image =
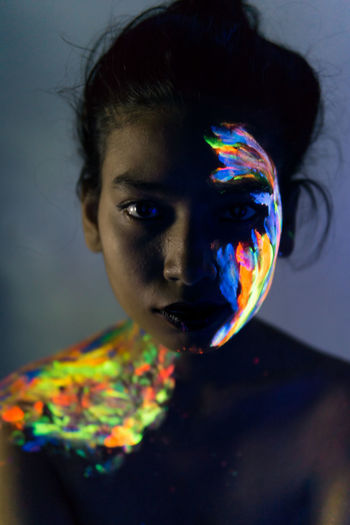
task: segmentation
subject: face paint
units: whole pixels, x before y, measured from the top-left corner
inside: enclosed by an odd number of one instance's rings
[[[155,342],[152,336],[139,328],[141,323],[128,321],[44,360],[25,366],[0,382],[0,423],[10,425],[12,441],[27,452],[35,452],[48,445],[51,451],[72,451],[93,463],[84,470],[86,477],[115,470],[123,461],[125,455],[135,450],[141,444],[146,427],[156,428],[162,421],[166,413],[166,406],[174,390],[174,363],[180,355]],[[282,220],[281,205],[276,172],[272,161],[251,135],[238,125],[224,124],[212,128],[212,134],[204,139],[216,153],[222,165],[209,175],[211,180],[220,190],[248,180],[255,185],[249,196],[253,203],[266,209],[263,222],[259,227],[252,227],[246,235],[232,234],[232,242],[226,242],[226,224],[210,245],[218,271],[218,288],[232,307],[232,315],[205,341],[205,345],[220,347],[242,328],[259,309],[271,285],[280,239]],[[107,257],[117,269],[118,279],[110,278],[118,290],[125,284],[124,297],[128,297],[136,290],[130,311],[142,304],[140,291],[148,282],[142,272],[147,263],[152,268],[156,267],[151,256],[158,255],[158,247],[152,252],[150,238],[144,243],[136,242],[145,230],[126,228],[125,223],[117,229],[114,217],[108,210],[107,216],[114,218],[104,227],[108,237],[112,231],[117,242],[122,237],[123,243],[105,243],[110,247],[118,247]],[[155,291],[165,282],[155,272]],[[124,269],[134,269],[132,281],[126,279]],[[142,269],[132,266],[133,260],[142,258]],[[135,232],[128,245],[125,239],[130,237],[130,231]],[[137,253],[129,252],[136,244],[138,248]],[[141,277],[135,287],[135,275]],[[132,159],[136,146],[132,142]],[[140,252],[142,246],[147,246],[147,251]],[[118,253],[127,258],[118,260]],[[157,172],[155,163],[151,170]]]
[[[211,180],[220,187],[229,184],[233,185],[239,181],[251,180],[261,184],[261,189],[250,193],[250,196],[256,204],[266,206],[267,212],[261,231],[256,228],[251,228],[249,241],[230,243],[219,246],[215,242],[212,246],[216,263],[219,270],[220,289],[223,296],[230,302],[233,311],[232,315],[216,333],[211,342],[211,347],[219,347],[223,345],[245,325],[259,310],[271,286],[275,268],[282,228],[282,209],[276,169],[268,155],[252,136],[239,125],[225,123],[219,126],[211,128],[213,136],[204,136],[205,140],[214,150],[223,166],[215,170],[210,176]]]
[[[12,428],[11,441],[27,452],[37,452],[48,445],[50,452],[73,452],[86,459],[93,459],[94,466],[85,467],[84,477],[111,472],[121,465],[125,455],[133,451],[141,441],[146,427],[157,428],[164,418],[166,410],[165,406],[175,386],[173,375],[175,359],[179,356],[160,345],[155,345],[151,338],[130,321],[124,322],[52,357],[24,367],[0,382],[0,426],[5,423]]]

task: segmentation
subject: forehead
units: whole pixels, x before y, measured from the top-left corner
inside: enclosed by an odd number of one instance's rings
[[[233,123],[223,123],[218,126],[211,126],[211,135],[204,137],[205,141],[216,151],[219,160],[222,166],[217,169],[210,176],[213,181],[222,184],[228,182],[234,182],[245,178],[256,179],[272,188],[273,188],[276,181],[276,171],[273,163],[269,156],[251,134],[246,131],[242,125]]]
[[[203,135],[198,128],[186,124],[184,117],[179,114],[162,115],[154,113],[127,122],[111,131],[106,140],[105,161],[112,157],[118,157],[118,164],[141,165],[147,170],[147,166],[158,165],[160,169],[166,169],[168,164],[173,166],[178,158],[179,164],[185,157],[189,163],[199,149],[201,153],[206,152],[208,157],[212,158],[205,147],[203,141]]]
[[[106,141],[105,155],[102,168],[102,176],[111,182],[117,177],[124,174],[124,181],[131,178],[156,179],[170,178],[179,185],[192,183],[218,185],[224,190],[227,182],[238,182],[238,179],[250,179],[254,182],[257,165],[265,162],[264,151],[250,134],[243,129],[231,124],[206,127],[190,121],[181,114],[162,115],[152,114],[124,124],[112,130]],[[261,172],[266,177],[260,177],[260,184],[268,182],[272,187],[272,178],[266,176],[266,169]],[[239,164],[240,171],[235,170]],[[222,178],[225,170],[226,178]]]

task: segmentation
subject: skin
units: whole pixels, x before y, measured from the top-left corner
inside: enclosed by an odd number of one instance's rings
[[[84,233],[88,247],[95,252],[102,252],[108,277],[115,296],[127,314],[159,343],[170,349],[205,353],[213,346],[220,346],[228,341],[257,311],[270,286],[268,281],[240,326],[232,328],[234,317],[237,313],[237,300],[242,282],[234,292],[223,286],[224,266],[228,275],[234,270],[228,267],[228,246],[235,250],[241,242],[241,253],[246,253],[252,245],[251,237],[252,231],[263,233],[264,216],[237,194],[220,191],[218,169],[222,164],[214,147],[204,136],[202,130],[186,120],[185,115],[152,113],[136,119],[112,131],[107,138],[104,159],[101,171],[102,188],[96,216],[90,196],[83,197],[82,208]],[[229,315],[218,324],[204,330],[193,332],[183,332],[171,326],[152,310],[179,301],[208,301],[230,305]],[[163,192],[134,188],[135,180],[160,184],[165,188]],[[274,254],[277,254],[281,224],[279,223],[274,240]],[[116,184],[115,179],[128,174],[129,184]],[[210,176],[216,183],[217,189],[207,184]],[[142,211],[139,206],[146,201],[149,206]],[[218,336],[219,331],[226,323],[226,332]],[[275,173],[273,185],[278,185]],[[272,281],[273,267],[268,278]]]
[[[138,454],[130,455],[129,465],[102,478],[88,480],[83,477],[84,464],[81,457],[66,458],[56,455],[44,460],[38,481],[32,474],[37,472],[21,451],[14,464],[21,477],[20,482],[0,473],[3,501],[18,501],[21,488],[34,487],[25,508],[36,523],[47,520],[42,498],[50,487],[49,502],[58,521],[69,523],[71,507],[82,523],[112,523],[117,515],[136,516],[135,523],[157,514],[159,523],[179,523],[178,509],[183,510],[180,521],[259,524],[263,515],[267,523],[274,523],[281,508],[287,519],[292,510],[296,516],[310,509],[311,523],[319,525],[346,525],[349,521],[349,471],[348,374],[343,363],[317,352],[256,319],[252,319],[246,329],[225,343],[223,349],[204,357],[192,356],[189,352],[178,361],[176,407],[169,410],[168,418],[155,434],[150,433]],[[179,300],[221,300],[226,297],[214,266],[220,266],[217,246],[248,244],[252,228],[264,232],[260,222],[223,221],[234,200],[232,195],[218,194],[206,184],[208,177],[220,179],[217,152],[204,138],[201,130],[187,125],[180,117],[162,118],[158,116],[136,121],[113,131],[108,139],[102,171],[102,190],[96,221],[93,201],[86,196],[82,206],[85,236],[88,245],[94,252],[102,252],[111,286],[122,307],[137,324],[170,349],[209,349],[212,333],[191,335],[175,330],[152,313],[152,309]],[[159,222],[136,221],[125,212],[135,212],[135,208],[123,206],[133,200],[156,200],[163,213]],[[113,187],[113,179],[127,171],[130,178],[166,184],[169,190],[162,196],[121,186]],[[2,444],[0,428],[0,459],[11,454]],[[274,248],[276,255],[279,241],[277,233]],[[296,509],[290,508],[289,499],[296,502]],[[5,505],[5,514],[14,510]],[[136,506],[135,496],[141,495]]]
[[[6,523],[23,523],[13,502],[21,500],[29,520],[39,525],[56,519],[55,523],[71,523],[79,517],[82,523],[111,523],[119,512],[135,513],[138,521],[159,512],[159,523],[179,521],[178,512],[170,512],[175,508],[185,511],[185,522],[223,522],[258,524],[263,516],[272,523],[281,503],[296,496],[295,515],[311,509],[311,522],[316,525],[346,525],[349,521],[349,474],[348,369],[344,363],[319,353],[256,319],[252,319],[247,329],[226,343],[223,350],[202,358],[185,355],[186,366],[179,368],[177,407],[169,411],[170,426],[164,425],[144,445],[145,454],[131,455],[128,469],[121,469],[105,479],[85,480],[82,474],[82,458],[48,457],[24,453],[21,449],[11,450],[0,427],[0,496]],[[221,221],[233,198],[217,194],[204,183],[210,177],[218,175],[218,157],[197,128],[186,125],[181,119],[152,117],[114,130],[109,137],[102,171],[103,181],[96,222],[93,201],[86,195],[82,204],[84,230],[88,246],[95,252],[102,252],[113,291],[128,315],[162,344],[174,349],[187,348],[208,349],[213,334],[190,336],[174,330],[153,314],[151,308],[179,300],[221,300],[224,296],[214,265],[219,265],[218,252],[212,246],[246,243],[253,224]],[[159,223],[134,222],[119,206],[127,201],[153,199],[167,212]],[[166,184],[170,189],[162,197],[113,185],[113,178],[128,171],[130,177]],[[11,467],[4,469],[7,457],[11,457]],[[288,505],[283,510],[287,519],[290,512]],[[141,494],[136,506],[133,498]],[[275,254],[279,246],[276,237]]]

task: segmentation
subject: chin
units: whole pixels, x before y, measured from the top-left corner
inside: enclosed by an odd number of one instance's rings
[[[232,337],[227,337],[225,341],[221,341],[220,344],[212,344],[222,330],[227,334],[226,326],[230,326],[234,318],[234,314],[231,309],[229,316],[227,313],[215,322],[205,326],[201,326],[193,329],[165,320],[163,316],[158,314],[154,317],[148,327],[144,327],[145,331],[150,335],[156,343],[164,346],[170,350],[180,353],[186,353],[201,354],[214,352],[220,349]]]
[[[204,334],[200,334],[195,332],[183,334],[160,334],[150,333],[157,344],[160,344],[172,351],[183,354],[205,354],[217,351],[221,348],[217,346],[211,346],[212,335],[211,338]]]

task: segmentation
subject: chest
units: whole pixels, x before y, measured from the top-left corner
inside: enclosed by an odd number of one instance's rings
[[[229,390],[216,389],[208,384],[192,402],[187,398],[190,390],[181,391],[170,408],[166,419],[158,430],[146,432],[139,450],[126,456],[124,463],[114,474],[90,479],[83,478],[80,464],[57,462],[56,467],[78,518],[84,525],[115,525],[119,523],[134,525],[193,523],[213,525],[235,524],[243,520],[248,525],[287,524],[314,525],[318,510],[314,508],[321,477],[334,475],[344,461],[347,437],[347,431],[342,423],[341,400],[336,396],[319,397],[316,392],[303,392],[303,403],[299,403],[289,390],[279,389],[248,396]],[[333,429],[338,428],[336,438]]]

